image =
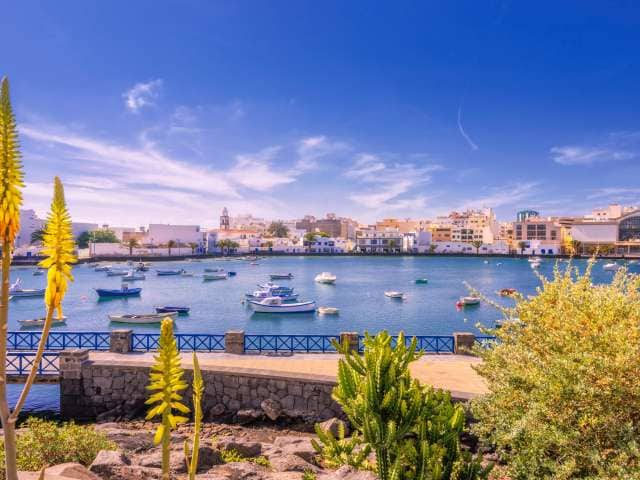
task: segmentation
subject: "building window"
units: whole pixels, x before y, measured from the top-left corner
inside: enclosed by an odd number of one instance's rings
[[[516,224],[516,238],[517,240],[521,240],[522,238],[522,225],[518,224],[517,226]]]
[[[557,230],[551,230],[550,235],[551,240],[557,240]]]
[[[619,241],[640,241],[640,215],[622,220],[619,225],[619,233],[618,235]]]

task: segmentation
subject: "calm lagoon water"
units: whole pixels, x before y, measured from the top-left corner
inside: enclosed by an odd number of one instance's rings
[[[83,265],[74,267],[75,282],[71,285],[64,302],[65,315],[69,318],[65,327],[57,327],[55,331],[104,331],[125,326],[109,323],[108,313],[140,313],[153,311],[154,306],[164,304],[183,304],[191,307],[191,315],[177,318],[178,332],[221,334],[230,329],[243,329],[249,334],[336,334],[342,331],[374,332],[385,329],[419,335],[448,335],[455,331],[476,331],[475,325],[479,322],[490,327],[501,314],[487,304],[456,310],[455,301],[467,292],[463,282],[467,282],[499,303],[509,305],[512,301],[495,293],[501,288],[512,287],[526,294],[533,294],[540,283],[526,260],[509,258],[445,257],[274,257],[261,260],[256,267],[245,261],[205,260],[201,263],[183,262],[154,263],[146,275],[148,279],[134,283],[143,288],[140,298],[98,301],[94,287],[118,288],[121,280]],[[254,313],[241,303],[244,293],[255,289],[255,285],[269,280],[268,273],[293,273],[295,279],[278,282],[295,287],[302,300],[313,299],[320,306],[334,306],[340,309],[340,316],[320,316],[312,314],[271,315]],[[223,281],[204,282],[199,277],[157,277],[155,268],[183,268],[200,276],[209,267],[218,267],[237,272],[236,276]],[[11,305],[10,330],[19,330],[17,319],[40,317],[43,311],[42,299],[13,299]],[[37,385],[30,396],[27,408],[33,410],[55,410],[59,409],[57,385]],[[22,267],[13,270],[13,279],[20,277],[25,288],[44,287],[46,279],[32,276],[33,268]],[[338,276],[337,285],[322,285],[314,282],[314,276],[323,271],[330,271]],[[609,282],[614,274],[602,270],[603,261],[594,268],[594,282],[599,283]],[[382,295],[387,289],[404,291],[408,298],[403,301],[392,300]],[[544,275],[550,276],[556,260],[544,259],[539,270]],[[132,326],[134,330],[142,332],[158,332],[158,326]],[[17,398],[19,385],[9,385],[9,394]],[[429,278],[428,285],[415,285],[416,278]],[[573,263],[583,269],[587,261],[579,260]],[[630,271],[640,271],[634,264]],[[125,268],[123,264],[113,266]]]

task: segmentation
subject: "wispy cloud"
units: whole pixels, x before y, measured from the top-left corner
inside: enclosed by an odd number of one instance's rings
[[[640,132],[616,132],[608,135],[605,140],[596,144],[588,145],[571,145],[555,146],[550,149],[551,158],[557,163],[565,166],[588,165],[604,162],[629,160],[637,157],[640,150]]]
[[[133,113],[138,113],[142,108],[154,105],[160,93],[163,82],[161,78],[147,82],[141,82],[136,84],[130,89],[123,93],[126,108]]]
[[[345,151],[349,148],[348,144],[341,142],[331,141],[323,135],[304,138],[298,142],[297,149],[298,160],[295,167],[300,170],[312,170],[318,168],[318,160],[322,158],[340,153]]]
[[[479,149],[479,148],[472,140],[463,128],[461,120],[461,107],[458,108],[457,117],[457,124],[459,131],[462,136],[466,141],[471,149],[472,150],[474,151]]]
[[[538,192],[539,182],[515,182],[491,188],[485,195],[469,199],[456,207],[455,210],[464,210],[474,208],[480,208],[485,207],[498,208],[504,206],[513,206],[525,200],[530,200]]]
[[[433,173],[443,168],[438,164],[419,166],[413,163],[390,163],[378,155],[367,153],[362,153],[357,155],[352,165],[344,174],[347,178],[352,179],[364,187],[361,191],[352,194],[348,197],[356,203],[366,208],[391,210],[423,208],[426,202],[426,196],[418,194],[410,194],[414,189],[430,181]]]
[[[234,183],[253,190],[260,191],[266,191],[278,186],[293,183],[296,179],[296,174],[292,171],[287,172],[285,168],[276,168],[271,164],[281,150],[281,146],[272,146],[263,149],[258,152],[250,154],[241,154],[236,156],[236,165],[229,171],[227,175]]]
[[[600,188],[593,191],[587,197],[587,199],[607,199],[611,201],[630,201],[628,200],[636,201],[640,200],[640,188],[636,187],[606,187],[604,188]]]

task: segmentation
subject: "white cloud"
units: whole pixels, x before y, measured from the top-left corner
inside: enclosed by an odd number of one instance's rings
[[[614,187],[606,187],[597,189],[587,196],[587,199],[606,199],[622,201],[636,200],[640,198],[640,188]]]
[[[348,145],[341,142],[333,142],[323,135],[304,138],[298,142],[297,147],[298,160],[296,164],[297,169],[307,171],[319,168],[318,160],[324,157],[336,154],[348,150]]]
[[[457,122],[458,128],[460,133],[466,141],[471,149],[472,150],[478,150],[479,148],[472,140],[463,128],[461,121],[461,107],[458,108]]]
[[[163,83],[162,79],[156,79],[145,83],[141,82],[136,84],[130,89],[126,91],[123,95],[127,109],[133,113],[138,113],[142,108],[155,105],[155,102],[159,96]]]
[[[271,146],[263,149],[256,153],[250,154],[241,154],[236,156],[236,165],[229,171],[227,175],[234,183],[256,191],[266,191],[278,186],[293,183],[296,179],[296,174],[291,172],[287,173],[287,169],[273,167],[272,162],[281,150],[280,146]]]
[[[538,182],[516,182],[492,188],[490,192],[484,196],[468,200],[456,207],[455,210],[462,210],[485,207],[498,208],[504,206],[513,206],[517,205],[519,201],[529,199],[537,192]]]
[[[640,132],[615,132],[608,135],[605,140],[597,144],[591,145],[573,145],[555,146],[550,149],[551,158],[557,163],[565,166],[586,165],[603,162],[629,160],[637,157],[640,146]]]

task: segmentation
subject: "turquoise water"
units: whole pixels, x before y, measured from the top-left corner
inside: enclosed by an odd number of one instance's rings
[[[118,288],[121,282],[120,277],[107,277],[105,272],[94,272],[92,268],[82,265],[74,267],[75,282],[71,284],[64,302],[64,313],[69,318],[65,326],[56,327],[55,331],[104,331],[124,326],[108,322],[107,313],[145,313],[154,311],[154,306],[165,304],[188,305],[191,309],[190,315],[177,317],[176,327],[179,332],[221,334],[230,329],[241,329],[254,334],[336,334],[342,331],[374,332],[384,329],[420,335],[448,335],[455,331],[474,331],[477,321],[490,326],[501,316],[491,305],[480,305],[458,310],[455,305],[458,298],[467,292],[464,280],[499,303],[507,305],[513,302],[496,294],[500,288],[512,287],[526,294],[533,294],[539,282],[525,259],[493,258],[487,260],[476,257],[271,257],[259,261],[259,265],[252,266],[246,261],[206,260],[200,263],[180,262],[153,263],[146,280],[133,283],[143,289],[140,297],[99,301],[94,287]],[[291,280],[279,280],[279,284],[293,286],[300,295],[300,300],[315,300],[318,306],[331,306],[340,308],[339,316],[322,316],[315,314],[257,314],[242,303],[244,292],[253,291],[258,283],[269,281],[268,273],[290,273],[295,277]],[[17,320],[43,316],[43,301],[37,298],[13,298],[10,309],[10,330],[19,330]],[[155,268],[182,268],[201,276],[206,267],[219,267],[237,272],[236,276],[223,281],[203,282],[202,278],[173,276],[157,277]],[[45,276],[33,277],[31,268],[22,267],[13,270],[12,278],[20,277],[25,288],[45,287]],[[323,271],[330,271],[339,277],[335,286],[314,283],[314,276]],[[595,282],[609,282],[613,274],[602,270],[601,262],[594,270]],[[408,296],[403,302],[383,296],[386,290],[401,290]],[[158,332],[158,325],[124,325],[140,332]],[[545,259],[538,271],[549,276],[555,263],[554,259]],[[426,277],[430,282],[426,285],[416,285],[415,279]],[[577,265],[584,267],[586,261],[577,261]],[[113,266],[124,268],[124,264]]]
[[[256,267],[245,261],[221,261],[207,260],[200,263],[154,263],[145,280],[134,283],[143,288],[140,298],[118,299],[99,302],[93,288],[98,287],[118,288],[120,278],[109,277],[86,266],[77,266],[74,270],[76,281],[71,285],[64,304],[68,324],[55,330],[104,331],[123,326],[109,323],[107,313],[139,313],[152,311],[156,304],[183,304],[191,307],[190,315],[176,319],[179,332],[220,334],[230,329],[244,329],[247,333],[279,334],[335,334],[341,331],[375,331],[387,329],[395,333],[401,329],[410,334],[437,334],[448,335],[455,331],[475,331],[477,321],[490,327],[501,314],[487,304],[456,310],[455,301],[467,291],[462,281],[467,282],[501,304],[508,305],[513,301],[495,294],[500,288],[513,287],[526,294],[534,294],[539,282],[526,260],[506,258],[490,258],[486,264],[485,259],[473,257],[277,257],[260,260]],[[315,314],[278,315],[254,314],[241,302],[244,293],[254,289],[257,283],[269,281],[268,273],[294,273],[294,279],[279,283],[294,286],[304,300],[313,299],[321,306],[334,306],[340,308],[340,315],[323,317]],[[224,281],[203,282],[201,278],[157,277],[154,268],[181,268],[201,275],[206,267],[219,267],[238,272],[236,276]],[[58,385],[35,385],[25,409],[34,411],[59,410]],[[11,330],[18,329],[17,319],[42,316],[42,299],[13,299],[11,305]],[[15,268],[12,277],[21,277],[24,287],[41,288],[45,283],[45,277],[32,277],[33,268]],[[322,285],[314,282],[315,275],[323,271],[330,271],[338,276],[337,285]],[[603,261],[594,268],[594,281],[598,283],[609,282],[614,274],[602,270]],[[382,292],[393,289],[405,292],[408,298],[402,302],[386,298]],[[538,271],[545,275],[551,275],[555,260],[546,258]],[[157,326],[130,326],[137,331],[159,331]],[[9,393],[14,402],[21,386],[9,385]],[[428,285],[415,285],[416,278],[429,278]],[[586,261],[580,260],[573,263],[584,269]],[[630,271],[640,271],[634,264]]]

